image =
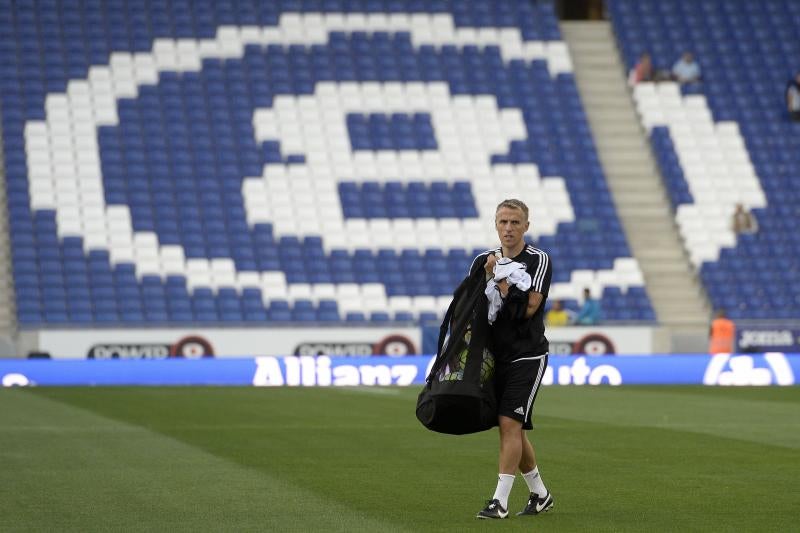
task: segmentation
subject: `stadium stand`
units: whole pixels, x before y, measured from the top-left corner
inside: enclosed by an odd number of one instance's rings
[[[505,197],[522,197],[534,211],[530,239],[549,252],[556,266],[551,295],[574,309],[584,286],[601,296],[606,320],[655,321],[641,272],[627,245],[597,157],[551,2],[370,0],[197,1],[160,0],[144,3],[109,0],[66,5],[58,1],[7,3],[0,12],[0,54],[3,136],[18,317],[20,325],[281,322],[344,322],[430,320],[440,315],[475,254],[497,241],[492,226],[495,205]]]
[[[684,50],[692,51],[704,70],[702,84],[683,86],[670,82],[637,84],[633,92],[643,125],[647,128],[691,260],[695,264],[714,307],[726,309],[733,319],[797,319],[800,315],[800,235],[796,230],[800,216],[800,138],[797,125],[787,119],[783,97],[786,82],[800,66],[800,4],[789,0],[773,0],[764,2],[664,0],[657,2],[638,2],[631,0],[610,0],[610,15],[627,67],[632,67],[639,53],[649,50],[658,68],[668,69]],[[730,221],[737,202],[754,211],[761,229],[755,234],[733,234]]]

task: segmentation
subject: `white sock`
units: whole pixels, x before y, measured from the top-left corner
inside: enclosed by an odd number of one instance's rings
[[[538,496],[543,498],[548,492],[544,485],[542,480],[537,466],[531,471],[527,473],[523,473],[523,476],[530,491],[530,492],[538,494]]]
[[[501,473],[498,476],[498,483],[493,498],[499,500],[502,507],[507,510],[508,508],[508,499],[515,479],[515,475]]]

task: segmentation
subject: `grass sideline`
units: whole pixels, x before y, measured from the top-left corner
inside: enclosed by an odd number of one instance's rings
[[[494,431],[460,438],[427,432],[414,418],[415,388],[53,388],[0,390],[0,530],[5,531],[487,531],[643,531],[785,531],[798,529],[800,509],[797,504],[800,388],[604,387],[546,387],[540,394],[532,437],[537,447],[543,478],[555,496],[555,509],[538,517],[516,517],[488,524],[473,517],[493,491],[496,475],[497,435]],[[527,495],[524,481],[518,475],[511,497],[512,514],[523,507]]]

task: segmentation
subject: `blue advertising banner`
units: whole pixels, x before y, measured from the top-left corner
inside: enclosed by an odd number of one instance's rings
[[[0,360],[0,383],[5,387],[22,386],[207,385],[232,386],[358,386],[421,385],[425,380],[432,360],[431,356],[413,356],[399,357],[377,356],[368,358],[295,356],[283,357],[262,356],[254,358],[228,359],[205,358],[197,359],[176,358],[159,360]],[[767,353],[754,355],[664,355],[621,357],[584,357],[552,356],[543,380],[544,385],[641,385],[645,384],[731,386],[789,386],[797,384],[795,376],[800,372],[800,354]]]

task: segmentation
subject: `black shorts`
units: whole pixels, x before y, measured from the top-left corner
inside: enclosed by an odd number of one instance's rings
[[[532,421],[533,406],[547,366],[548,353],[540,356],[526,357],[524,356],[509,363],[498,365],[495,381],[495,388],[498,405],[498,415],[502,415],[522,422],[523,428],[529,430],[533,428]]]

